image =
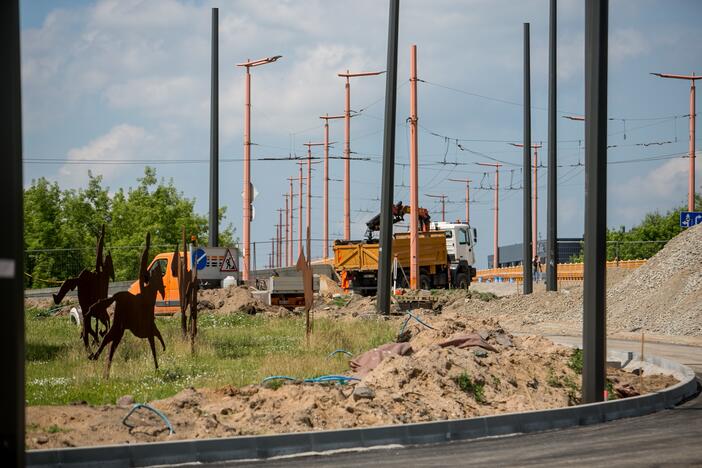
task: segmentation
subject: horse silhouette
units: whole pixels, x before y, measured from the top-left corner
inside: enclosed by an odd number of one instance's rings
[[[88,316],[98,315],[106,312],[107,307],[115,302],[115,309],[112,324],[96,352],[88,356],[92,360],[97,360],[105,347],[111,343],[105,370],[105,378],[109,378],[111,364],[116,350],[126,330],[130,330],[137,338],[148,338],[156,370],[158,365],[155,347],[155,337],[159,339],[165,352],[166,347],[161,334],[156,325],[154,311],[157,294],[165,299],[165,287],[160,266],[158,262],[150,272],[140,271],[140,277],[141,292],[135,295],[125,291],[119,292],[109,298],[103,299],[92,305],[88,312]],[[147,241],[143,257],[148,255],[150,237],[147,233]],[[142,262],[141,270],[146,270],[145,263]],[[148,281],[141,285],[143,279]]]
[[[171,262],[171,272],[173,276],[178,278],[179,299],[179,303],[181,311],[181,322],[182,334],[184,338],[189,336],[191,345],[191,352],[194,352],[194,343],[197,332],[197,293],[198,289],[197,276],[197,270],[192,268],[188,269],[186,251],[187,247],[185,235],[185,228],[183,227],[182,231],[183,253],[182,260],[179,254],[177,243]],[[186,310],[190,308],[190,315],[186,317]]]
[[[59,290],[53,297],[55,304],[59,304],[70,290],[78,288],[78,300],[83,319],[81,325],[81,334],[86,350],[90,351],[89,336],[93,336],[93,342],[97,343],[99,339],[98,333],[104,336],[110,326],[110,318],[106,310],[102,313],[97,313],[91,317],[96,319],[94,329],[91,319],[87,315],[91,306],[98,301],[107,297],[110,277],[114,282],[115,276],[112,258],[109,251],[103,262],[102,254],[105,234],[105,225],[103,224],[97,244],[96,255],[95,272],[87,269],[82,270],[77,277],[68,279],[63,282]],[[103,325],[104,329],[99,331],[99,324]]]

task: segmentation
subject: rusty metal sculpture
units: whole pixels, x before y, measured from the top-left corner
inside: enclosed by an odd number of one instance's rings
[[[90,351],[89,336],[93,336],[93,342],[97,344],[100,335],[104,336],[110,325],[110,319],[107,311],[91,316],[96,319],[94,329],[92,319],[87,316],[90,307],[98,301],[107,297],[110,277],[114,282],[115,277],[112,259],[110,252],[103,260],[103,252],[105,233],[105,227],[103,223],[97,244],[96,253],[95,272],[85,269],[80,272],[78,277],[65,280],[57,293],[53,295],[54,304],[59,304],[70,290],[78,288],[78,300],[83,320],[81,334],[86,350]],[[103,324],[104,329],[99,331],[99,324]]]
[[[117,293],[109,298],[101,300],[91,306],[88,315],[106,313],[106,309],[115,302],[115,308],[112,325],[102,341],[96,352],[90,355],[90,359],[97,360],[104,348],[111,343],[105,370],[105,378],[108,378],[113,357],[125,331],[130,330],[137,338],[148,338],[156,369],[158,369],[154,338],[158,338],[165,352],[165,343],[156,325],[154,311],[157,294],[161,295],[165,300],[165,288],[163,280],[163,274],[158,263],[149,272],[146,268],[150,243],[150,236],[147,232],[146,241],[146,246],[142,254],[142,259],[139,276],[140,286],[140,293],[135,295],[125,291]]]
[[[182,258],[179,254],[177,243],[171,262],[171,272],[173,276],[178,278],[179,299],[179,303],[181,311],[181,325],[183,337],[190,337],[191,348],[191,352],[194,352],[194,343],[197,332],[197,293],[198,289],[197,274],[197,269],[192,268],[188,269],[187,253],[187,247],[185,233],[185,226],[182,230],[183,253]],[[190,315],[186,317],[186,310],[190,308]]]
[[[310,315],[310,311],[313,305],[314,296],[313,295],[313,272],[309,262],[305,257],[304,248],[300,253],[296,266],[296,270],[302,272],[304,292],[305,304],[306,328],[306,337],[309,341],[309,336],[312,330],[312,324]]]

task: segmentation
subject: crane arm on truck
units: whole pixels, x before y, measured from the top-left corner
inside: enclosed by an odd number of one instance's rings
[[[393,205],[392,208],[393,224],[397,223],[404,220],[404,215],[412,213],[412,207],[403,205],[401,200],[399,202]],[[419,223],[419,230],[427,232],[430,228],[430,224],[431,218],[427,209],[419,207],[417,210],[417,214]],[[366,224],[367,228],[366,235],[369,240],[372,239],[373,232],[380,231],[380,213],[371,218]]]

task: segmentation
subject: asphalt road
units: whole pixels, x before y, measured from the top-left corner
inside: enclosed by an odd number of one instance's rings
[[[533,466],[559,467],[568,465],[581,466],[702,466],[702,394],[676,408],[641,417],[625,419],[589,426],[521,435],[428,445],[304,456],[248,462],[218,464],[213,466],[253,467],[265,465],[269,467],[295,466],[336,468],[364,466],[384,467]],[[646,345],[645,352],[668,358],[687,365],[696,370],[699,382],[702,373],[702,348],[687,346],[652,343]],[[640,343],[621,340],[608,340],[608,347],[622,351],[640,351]],[[554,337],[549,338],[561,343],[576,344],[581,340],[576,337]]]

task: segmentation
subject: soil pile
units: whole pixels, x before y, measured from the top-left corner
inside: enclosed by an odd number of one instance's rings
[[[130,407],[113,405],[97,406],[27,407],[28,448],[40,448],[165,440],[306,431],[453,419],[517,411],[563,407],[577,402],[579,377],[570,366],[573,351],[536,336],[515,337],[506,332],[495,319],[467,318],[464,314],[449,311],[439,315],[428,313],[418,316],[425,324],[414,320],[403,327],[413,354],[387,356],[360,380],[347,385],[334,384],[292,383],[211,389],[186,389],[172,397],[152,402],[152,406],[166,413],[176,432],[170,435],[163,422],[147,411],[141,410],[130,418],[131,429],[120,423]],[[637,382],[645,384],[651,392],[676,382],[674,378],[650,375],[634,379],[621,378],[629,395],[638,392]],[[478,334],[493,350],[480,346],[463,348],[441,347],[440,343],[465,334]]]
[[[254,296],[248,286],[232,286],[228,288],[210,289],[198,290],[198,310],[207,311],[218,314],[229,314],[239,312],[254,314],[261,312],[269,314],[283,316],[291,313],[284,308],[277,306],[270,306],[265,304]]]
[[[686,230],[673,239],[644,265],[613,286],[608,292],[607,302],[608,314],[613,322],[627,329],[641,328],[658,333],[678,335],[702,335],[702,224]]]

